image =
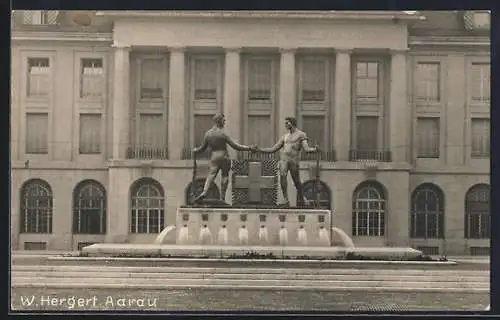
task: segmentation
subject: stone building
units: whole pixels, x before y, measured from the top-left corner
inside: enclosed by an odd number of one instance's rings
[[[186,190],[192,179],[191,147],[199,143],[202,133],[211,126],[211,116],[218,111],[226,113],[228,134],[243,143],[269,147],[284,133],[283,118],[295,115],[301,128],[324,149],[321,160],[322,203],[333,210],[333,223],[351,235],[358,246],[411,246],[432,254],[489,254],[490,225],[489,156],[490,61],[489,12],[421,12],[385,11],[265,12],[150,12],[116,11],[72,13],[60,11],[14,11],[12,24],[11,195],[11,248],[18,250],[70,250],[89,243],[102,242],[151,243],[162,227],[175,223],[176,208],[186,203]],[[307,189],[315,178],[312,158],[304,156],[302,178]],[[86,14],[90,25],[74,23]],[[199,160],[198,168],[203,168],[207,160]]]

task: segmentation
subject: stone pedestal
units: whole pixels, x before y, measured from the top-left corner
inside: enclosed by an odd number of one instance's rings
[[[331,240],[331,212],[327,210],[303,209],[284,209],[222,208],[196,208],[182,207],[178,209],[176,222],[177,244],[184,245],[212,244],[217,245],[228,245],[277,246],[281,245],[294,246],[330,246],[330,242],[324,236],[320,238],[320,234],[327,235]],[[220,229],[227,229],[227,236],[219,236],[225,232]],[[267,241],[262,239],[267,233]],[[326,231],[320,232],[321,228]],[[246,232],[241,230],[246,228]]]

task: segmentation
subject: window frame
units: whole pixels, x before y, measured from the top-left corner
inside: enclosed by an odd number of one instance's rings
[[[271,140],[274,142],[277,138],[277,132],[276,127],[278,107],[278,99],[279,63],[279,58],[277,55],[269,54],[256,54],[248,53],[241,56],[243,65],[242,80],[241,84],[243,85],[243,108],[242,112],[243,122],[242,131],[243,143],[248,143],[250,138],[249,131],[249,117],[254,116],[264,116],[269,117],[271,125]],[[270,100],[251,100],[248,98],[249,90],[249,68],[250,61],[254,61],[257,60],[268,60],[271,64],[271,75]]]
[[[464,209],[464,238],[468,240],[479,239],[491,239],[491,186],[485,183],[479,183],[470,187],[465,194]],[[471,212],[469,209],[469,200],[468,198],[470,193],[474,191],[481,188],[487,188],[489,196],[487,201],[489,209],[488,213],[480,212],[475,212],[475,217],[471,216]],[[471,220],[476,217],[480,221],[483,216],[488,216],[488,223],[490,228],[486,228],[488,236],[482,235],[480,230],[475,230],[480,232],[472,234],[470,226],[471,226]],[[480,223],[476,223],[476,225],[481,225]]]
[[[441,130],[442,132],[441,118],[439,117],[427,116],[422,116],[418,115],[416,118],[415,135],[415,157],[418,159],[440,159],[442,156],[442,152],[441,143],[442,135]],[[427,120],[430,119],[436,120],[438,125],[438,143],[437,156],[424,155],[420,155],[418,147],[418,128],[419,120],[422,120],[425,119]]]
[[[78,132],[77,136],[78,140],[77,148],[78,156],[91,156],[102,155],[104,152],[105,146],[104,142],[105,134],[104,132],[105,126],[104,118],[102,113],[91,110],[83,111],[85,110],[80,110],[77,116],[78,118]],[[99,115],[100,117],[100,130],[99,134],[100,138],[99,143],[99,152],[92,152],[82,153],[81,150],[81,137],[80,133],[81,129],[81,117],[82,113],[84,115]]]
[[[329,151],[333,148],[334,120],[333,104],[334,94],[335,60],[335,56],[333,55],[318,54],[312,53],[301,53],[296,56],[296,90],[297,100],[296,109],[298,126],[302,129],[304,124],[303,117],[323,117],[323,137],[324,145],[320,146],[324,151]],[[326,67],[325,75],[324,100],[322,101],[303,101],[303,84],[304,66],[303,62],[308,62],[310,61],[320,61],[324,63]]]
[[[445,227],[446,223],[445,218],[446,220],[445,195],[440,187],[432,183],[423,183],[416,187],[411,193],[410,222],[410,226],[409,235],[412,240],[419,240],[425,239],[440,240],[445,238],[446,231]],[[415,210],[417,205],[416,198],[421,192],[432,192],[436,197],[437,201],[438,211],[432,211],[426,210],[425,213],[419,213]],[[425,237],[417,237],[418,225],[417,219],[422,217],[423,214],[426,222],[429,215],[435,216],[437,225],[433,226],[436,232],[436,236],[428,236],[429,232],[427,222],[425,226]]]
[[[153,53],[135,52],[131,54],[131,79],[134,79],[132,94],[131,117],[130,121],[131,131],[131,137],[128,148],[134,148],[134,156],[138,150],[143,150],[144,146],[140,145],[141,133],[141,115],[161,115],[163,123],[161,137],[162,135],[162,146],[158,149],[168,150],[169,108],[170,91],[169,90],[170,66],[170,55],[166,52]],[[141,98],[142,62],[149,59],[161,60],[163,69],[163,81],[164,85],[162,98]],[[161,152],[161,158],[168,158],[168,153]],[[135,155],[133,158],[138,159]],[[155,160],[158,157],[154,156]]]
[[[73,203],[72,230],[73,234],[84,235],[102,235],[106,234],[107,227],[106,223],[107,215],[107,198],[106,191],[104,187],[101,183],[97,181],[92,179],[82,181],[76,185],[73,191]],[[81,192],[87,187],[92,187],[98,190],[101,194],[101,207],[99,208],[100,220],[100,224],[99,228],[100,232],[83,232],[81,227],[80,220],[82,215],[87,213],[82,213],[83,209],[80,204],[80,201],[76,201],[81,199]]]
[[[50,116],[49,112],[37,112],[27,111],[29,112],[25,112],[24,121],[25,121],[24,132],[25,139],[24,142],[24,154],[31,156],[48,156],[50,152],[50,139],[49,141],[50,133]],[[29,128],[27,119],[29,115],[46,115],[47,119],[47,131],[46,152],[32,152],[28,151],[28,138],[29,138],[27,133]]]
[[[166,225],[166,200],[165,191],[162,185],[157,181],[153,179],[149,178],[143,178],[134,182],[131,187],[129,202],[130,200],[129,219],[129,233],[136,235],[144,235],[159,234],[163,229]],[[134,205],[134,199],[138,198],[138,194],[141,188],[148,186],[157,189],[159,196],[153,197],[155,199],[161,202],[161,206],[153,208],[154,207],[148,207],[145,209],[137,209],[138,206]],[[158,217],[158,232],[150,232],[150,221],[151,220],[147,219],[146,232],[139,232],[139,210],[148,210],[147,217],[149,217],[149,212],[152,210],[159,210]],[[135,219],[134,218],[134,210],[136,210],[135,215]],[[134,225],[132,220],[135,220],[135,226]],[[150,196],[146,199],[152,199]],[[163,226],[160,224],[163,220]]]
[[[223,81],[225,74],[224,65],[225,57],[224,53],[211,54],[205,53],[189,53],[186,55],[187,59],[187,71],[189,76],[187,78],[188,88],[187,92],[188,94],[188,98],[187,102],[189,106],[188,112],[189,116],[189,130],[186,139],[186,148],[191,149],[195,142],[194,131],[194,120],[196,115],[214,115],[223,110]],[[214,59],[217,61],[218,69],[218,75],[217,99],[214,101],[199,101],[195,100],[195,61],[199,59]]]
[[[21,216],[20,219],[20,234],[44,234],[48,235],[53,233],[53,207],[54,198],[53,191],[49,183],[44,180],[40,179],[30,179],[24,183],[20,190],[20,210],[19,212]],[[28,232],[29,228],[27,228],[29,224],[29,220],[27,219],[26,204],[27,200],[25,194],[30,184],[42,186],[48,194],[47,196],[49,203],[47,207],[50,211],[50,213],[46,215],[48,220],[47,225],[47,232],[39,232],[38,230],[34,232]],[[38,222],[34,224],[38,227]]]
[[[390,144],[389,137],[389,126],[387,114],[389,110],[388,105],[390,97],[389,84],[387,77],[389,76],[389,56],[373,55],[353,54],[351,58],[351,101],[352,110],[351,111],[351,127],[356,129],[351,130],[351,149],[356,150],[358,137],[357,128],[357,117],[369,116],[378,117],[378,124],[377,143],[376,150],[382,152],[388,149]],[[367,63],[373,62],[378,63],[378,92],[379,92],[377,101],[371,101],[357,100],[356,92],[357,88],[357,63]]]
[[[491,156],[491,141],[490,136],[491,138],[491,119],[488,117],[471,117],[470,122],[471,122],[470,139],[471,143],[470,144],[470,155],[471,159],[489,159]],[[488,127],[489,125],[488,134],[488,140],[490,140],[488,151],[486,154],[486,152],[482,153],[478,153],[478,154],[474,153],[473,144],[474,139],[473,138],[473,124],[475,120],[486,121],[488,121]]]
[[[368,237],[377,238],[387,237],[388,218],[387,213],[387,200],[383,188],[379,185],[370,181],[366,181],[356,187],[352,194],[351,231],[353,237],[366,238]],[[370,235],[369,220],[370,222],[370,213],[374,213],[378,221],[378,226],[376,235]],[[358,195],[365,189],[373,189],[379,195],[378,199],[359,198]],[[360,218],[359,216],[361,212],[367,212],[367,220],[366,235],[361,234],[365,232],[358,232],[365,227],[360,227],[358,222]],[[360,201],[357,199],[365,200],[368,204],[372,201],[378,204],[378,209],[371,209],[367,203],[365,210],[359,210],[362,209],[359,205]],[[381,205],[383,209],[380,209]]]

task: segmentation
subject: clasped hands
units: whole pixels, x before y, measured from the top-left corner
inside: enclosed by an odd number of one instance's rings
[[[254,145],[249,146],[249,151],[251,151],[253,153],[257,152],[261,152],[262,151],[256,144],[252,144]],[[316,145],[312,148],[315,150],[311,152],[320,152],[320,149],[318,145]]]

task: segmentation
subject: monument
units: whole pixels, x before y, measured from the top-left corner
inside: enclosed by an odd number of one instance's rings
[[[205,180],[197,178],[196,173],[197,169],[195,156],[193,166],[193,180],[186,196],[187,205],[179,207],[176,214],[176,222],[166,227],[157,237],[154,244],[149,245],[135,244],[97,244],[82,248],[85,253],[102,255],[127,252],[131,256],[152,255],[169,256],[214,257],[221,258],[236,254],[243,255],[256,251],[261,255],[272,254],[276,256],[299,257],[342,257],[349,253],[374,257],[382,256],[395,258],[417,256],[422,252],[409,248],[355,248],[353,242],[345,232],[333,226],[331,210],[324,207],[314,194],[324,192],[325,183],[319,183],[319,149],[317,145],[309,148],[307,135],[297,128],[295,119],[290,117],[285,119],[285,126],[288,131],[272,148],[261,148],[239,144],[224,132],[225,119],[223,113],[213,116],[214,126],[206,132],[201,145],[193,149],[193,155],[208,150],[209,156],[208,174]],[[316,206],[311,207],[305,197],[299,174],[299,161],[302,150],[317,154],[316,171],[316,183],[312,183],[312,188],[304,191]],[[297,191],[297,206],[293,207],[289,204],[287,188],[287,176],[289,171]],[[231,168],[232,170],[232,205],[225,202]],[[333,231],[339,236],[343,245],[339,247],[332,246],[332,235]],[[236,159],[230,160],[227,145],[240,152]],[[220,195],[213,181],[221,171],[221,190]],[[279,183],[285,202],[277,204]],[[174,242],[168,236],[175,232]],[[282,150],[278,159],[275,153]]]

